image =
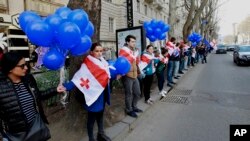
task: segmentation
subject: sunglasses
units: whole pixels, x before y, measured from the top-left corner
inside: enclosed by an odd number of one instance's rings
[[[19,68],[24,69],[26,65],[26,67],[28,67],[28,63],[23,63],[25,64],[17,65],[15,66],[17,67],[21,67]]]

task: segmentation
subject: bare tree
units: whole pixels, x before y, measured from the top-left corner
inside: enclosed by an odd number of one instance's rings
[[[188,12],[187,20],[186,21],[183,27],[183,37],[186,42],[187,40],[187,38],[190,33],[192,30],[194,26],[197,22],[203,11],[205,6],[207,5],[208,0],[190,0],[192,1],[185,0],[185,7],[187,8]]]

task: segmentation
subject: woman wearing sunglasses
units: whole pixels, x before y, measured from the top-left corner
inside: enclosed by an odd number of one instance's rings
[[[3,137],[9,141],[47,141],[50,137],[50,133],[45,123],[48,124],[48,120],[47,120],[45,115],[41,104],[41,100],[47,99],[55,95],[59,92],[65,91],[64,86],[59,86],[56,88],[52,88],[48,90],[44,91],[39,91],[35,80],[33,76],[27,72],[28,68],[24,58],[19,54],[15,52],[9,52],[4,54],[1,61],[0,84],[0,130]]]

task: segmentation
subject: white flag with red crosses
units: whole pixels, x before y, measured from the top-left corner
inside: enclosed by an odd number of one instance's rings
[[[109,67],[107,61],[102,58],[100,60],[95,58],[90,55],[88,55],[84,60],[84,61],[81,67],[75,74],[72,80],[72,81],[75,85],[83,94],[85,98],[86,104],[89,106],[93,104],[98,98],[104,90],[107,85],[109,81],[110,76]]]

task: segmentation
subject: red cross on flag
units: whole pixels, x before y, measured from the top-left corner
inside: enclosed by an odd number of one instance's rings
[[[109,81],[110,75],[109,70],[108,63],[102,58],[99,60],[95,58],[90,55],[88,55],[84,60],[84,61],[81,67],[75,74],[72,80],[72,81],[75,85],[84,95],[86,103],[89,106],[93,104],[98,98],[104,90],[107,85]]]

